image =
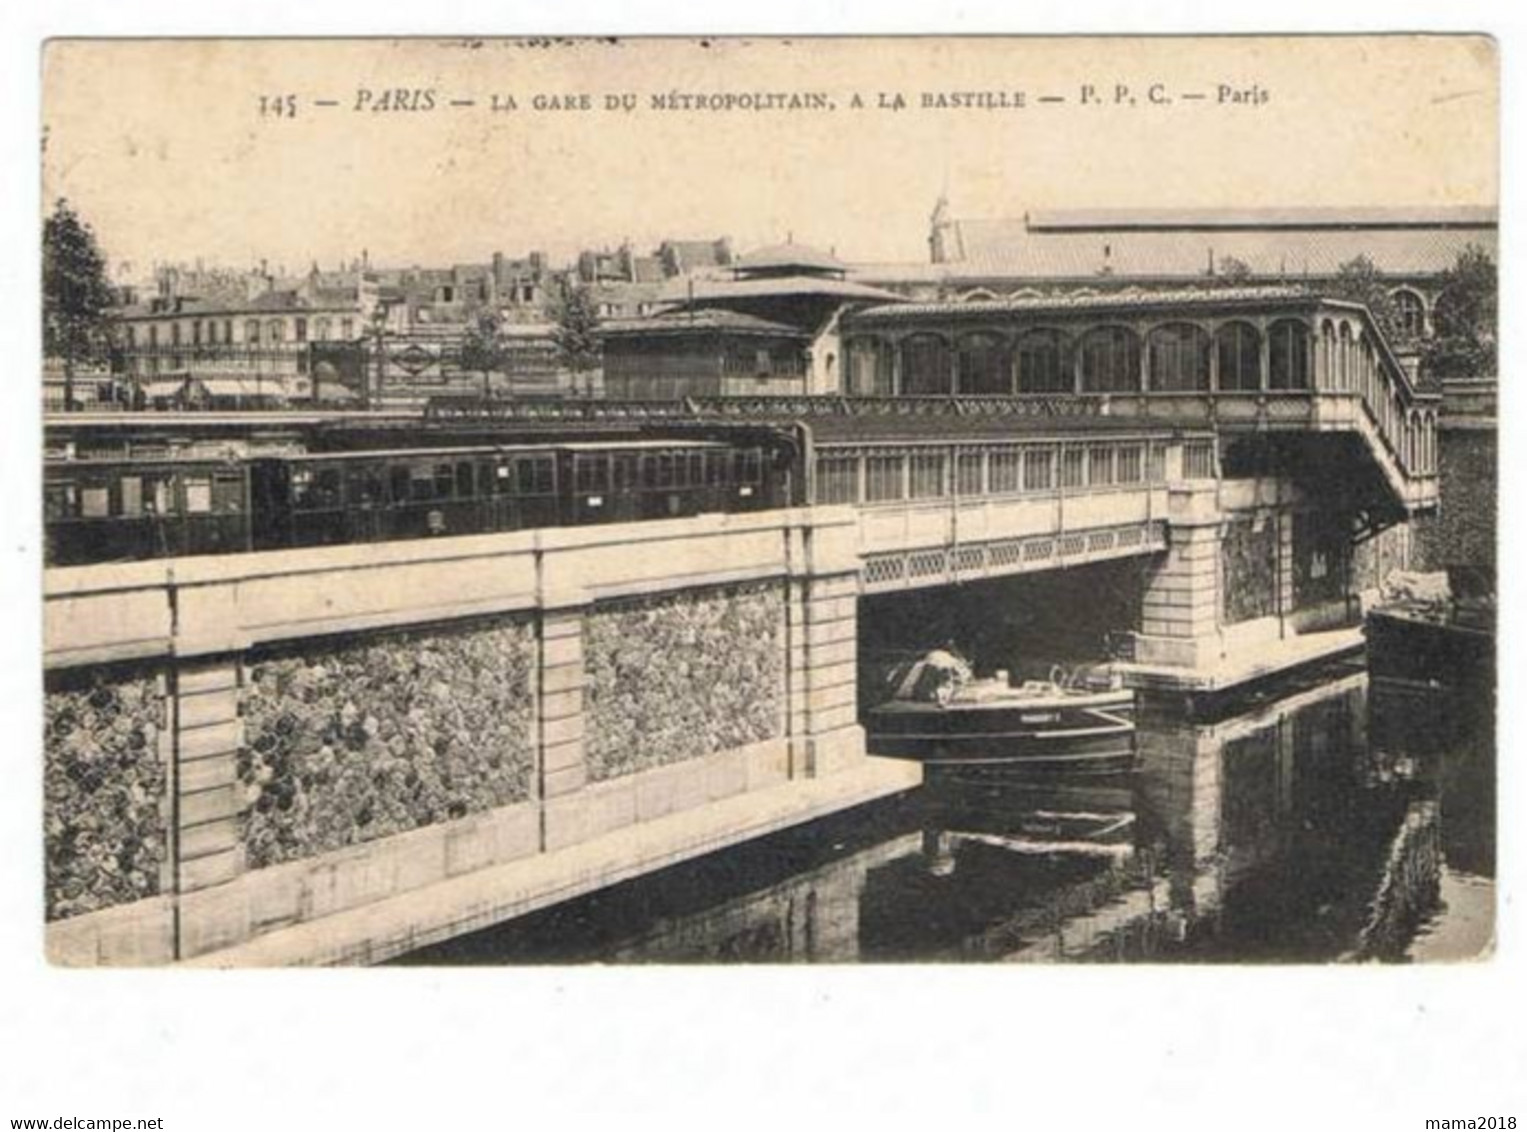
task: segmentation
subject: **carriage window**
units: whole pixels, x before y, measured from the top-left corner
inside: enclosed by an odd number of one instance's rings
[[[212,511],[212,493],[210,480],[204,477],[187,477],[184,481],[186,508],[187,514],[206,514]]]
[[[518,484],[520,493],[530,495],[543,495],[551,493],[553,489],[553,471],[551,461],[544,457],[521,459],[518,464]]]
[[[660,453],[654,459],[656,470],[656,486],[660,488],[672,486],[674,477],[673,459],[670,453]]]
[[[330,508],[342,506],[342,489],[340,469],[333,467],[320,469],[317,474],[314,488],[315,506]]]
[[[54,484],[45,486],[44,500],[46,521],[54,521],[72,517],[73,503],[75,493],[72,485],[62,484]]]
[[[311,493],[312,481],[312,472],[308,469],[294,469],[291,474],[290,487],[291,501],[293,506],[298,507],[306,506]]]
[[[1048,449],[1026,451],[1024,458],[1024,486],[1027,491],[1048,490],[1052,487],[1052,454]]]
[[[109,490],[104,486],[86,486],[81,491],[81,516],[87,518],[99,518],[106,517],[109,513]]]
[[[762,460],[760,451],[756,449],[747,449],[737,455],[738,462],[737,477],[739,483],[748,484],[756,484],[760,482],[762,477]]]
[[[409,499],[416,501],[428,501],[434,498],[434,484],[430,467],[423,464],[415,464],[409,466],[408,470],[410,479],[409,486]]]
[[[171,490],[171,483],[168,476],[155,476],[150,479],[146,478],[145,484],[152,489],[146,508],[160,514],[170,514],[173,510],[173,496]]]
[[[1017,449],[992,450],[988,458],[988,490],[993,493],[1009,493],[1021,490],[1022,453]]]
[[[704,453],[696,451],[689,455],[689,484],[698,486],[704,483]]]
[[[617,455],[614,459],[614,486],[616,491],[622,491],[634,486],[637,482],[637,458],[633,455]]]
[[[350,503],[360,505],[371,505],[383,502],[385,497],[383,480],[379,469],[372,467],[353,468],[349,478],[348,493]],[[406,492],[406,476],[403,483]],[[395,478],[398,470],[394,469]]]
[[[595,456],[580,456],[575,459],[575,491],[581,494],[600,493],[608,491],[608,474],[609,466],[607,458]]]
[[[143,509],[142,488],[142,479],[137,476],[125,476],[120,480],[121,502],[121,512],[124,517],[137,517],[141,515]]]
[[[456,492],[459,497],[468,498],[474,494],[474,484],[473,467],[470,462],[464,461],[456,463]]]
[[[727,482],[727,454],[722,452],[708,452],[705,456],[705,484],[713,487],[723,485]]]
[[[443,499],[448,499],[452,497],[454,484],[454,473],[452,465],[447,463],[443,463],[433,466],[434,490],[436,498]]]
[[[410,478],[409,469],[405,467],[392,467],[389,472],[391,500],[395,502],[405,502],[409,498]]]

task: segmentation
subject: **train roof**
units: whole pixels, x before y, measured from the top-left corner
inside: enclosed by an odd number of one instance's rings
[[[351,461],[385,459],[506,455],[568,451],[573,453],[665,450],[682,449],[725,449],[731,447],[718,441],[676,440],[641,440],[633,441],[550,442],[537,444],[468,445],[412,448],[364,449],[265,456],[254,458],[298,462]]]

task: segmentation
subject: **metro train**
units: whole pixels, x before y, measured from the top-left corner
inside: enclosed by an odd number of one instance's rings
[[[252,456],[248,458],[85,459],[48,461],[44,469],[45,564],[55,566],[355,543],[763,510],[791,505],[802,497],[802,440],[789,429],[751,429],[703,434],[573,441],[558,440]]]

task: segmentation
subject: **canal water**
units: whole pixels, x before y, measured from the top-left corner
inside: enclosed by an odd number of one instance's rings
[[[917,790],[679,866],[401,958],[408,964],[473,964],[940,961],[1226,963],[1401,962],[1467,959],[1489,953],[1494,929],[1495,796],[1492,693],[1372,680],[1359,663],[1340,661],[1208,706],[1143,700],[1134,765],[1093,776],[932,777]]]

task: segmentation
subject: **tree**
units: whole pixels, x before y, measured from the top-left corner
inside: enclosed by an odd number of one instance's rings
[[[1241,287],[1249,284],[1251,277],[1251,269],[1245,261],[1233,256],[1225,256],[1216,265],[1214,275],[1216,283],[1223,287]]]
[[[571,372],[575,389],[581,378],[597,368],[601,360],[601,343],[598,332],[598,316],[590,288],[565,276],[561,282],[553,308],[555,323],[552,335],[561,364]]]
[[[1483,248],[1471,244],[1460,253],[1454,265],[1442,274],[1438,296],[1433,311],[1434,337],[1424,345],[1422,353],[1422,372],[1439,380],[1493,377],[1497,372],[1498,277],[1495,262]]]
[[[66,200],[60,198],[43,226],[43,342],[45,355],[62,360],[65,378],[64,400],[66,412],[74,409],[73,382],[76,364],[108,361],[114,337],[114,320],[110,313],[113,299],[106,272],[106,262],[90,226],[75,213]]]
[[[1405,334],[1397,306],[1391,294],[1390,286],[1368,256],[1360,255],[1339,266],[1333,284],[1324,289],[1329,297],[1360,303],[1369,310],[1383,335],[1392,342],[1400,340]]]
[[[460,365],[465,369],[479,371],[483,376],[483,390],[485,398],[491,395],[491,375],[495,372],[502,372],[508,359],[503,338],[501,319],[497,312],[487,311],[480,314],[474,323],[469,326],[464,336],[460,350]]]

